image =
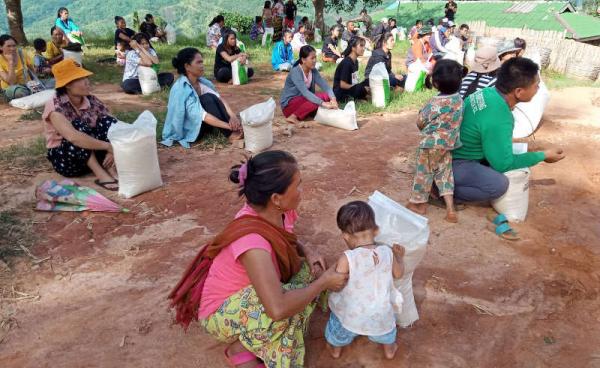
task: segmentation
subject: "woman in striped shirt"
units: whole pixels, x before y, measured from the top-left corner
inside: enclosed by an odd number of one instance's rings
[[[496,79],[496,71],[500,68],[501,63],[497,55],[497,51],[496,47],[490,46],[485,46],[477,50],[472,68],[471,70],[463,79],[459,92],[462,98],[465,99],[471,94],[486,87],[495,85]]]

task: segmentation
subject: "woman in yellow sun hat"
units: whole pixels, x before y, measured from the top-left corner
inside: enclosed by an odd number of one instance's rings
[[[84,69],[72,59],[66,59],[51,67],[56,80],[56,96],[46,104],[43,116],[48,153],[47,158],[52,164],[56,172],[66,177],[75,177],[82,176],[91,172],[96,176],[95,183],[105,189],[113,191],[118,190],[112,147],[107,138],[108,128],[118,120],[109,115],[107,107],[97,98],[91,94],[89,78],[93,73]]]

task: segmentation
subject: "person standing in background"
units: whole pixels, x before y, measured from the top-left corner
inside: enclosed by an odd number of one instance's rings
[[[445,6],[445,16],[448,20],[449,21],[454,21],[456,12],[457,12],[457,5],[455,1],[453,0],[448,0],[448,1]]]

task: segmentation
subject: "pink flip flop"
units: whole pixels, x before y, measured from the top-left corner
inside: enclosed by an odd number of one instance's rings
[[[231,367],[235,367],[239,365],[257,360],[257,357],[253,354],[247,351],[238,353],[231,356],[228,355],[229,347],[224,350],[224,355],[227,362]],[[266,367],[261,363],[257,363],[257,367]]]

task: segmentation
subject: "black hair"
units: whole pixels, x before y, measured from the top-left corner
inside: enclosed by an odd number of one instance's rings
[[[12,40],[16,43],[17,43],[16,39],[12,36],[7,34],[2,34],[4,35],[0,35],[0,47],[3,47],[7,40]],[[0,55],[2,52],[2,50],[0,50]]]
[[[367,9],[365,8],[363,8],[360,12],[359,14],[364,14],[362,13],[367,14]]]
[[[148,20],[153,19],[153,15],[148,13],[149,14],[146,14],[144,19],[147,21],[150,21]]]
[[[223,43],[223,47],[228,50],[233,49],[234,49],[238,46],[234,46],[232,49],[229,45],[228,42],[230,36],[233,35],[237,40],[237,35],[233,30],[229,29],[228,29],[224,31],[226,32],[222,32],[222,36],[223,40],[222,43]]]
[[[526,40],[518,37],[514,39],[514,41],[515,47],[519,48],[523,50],[525,50],[527,45],[526,44]]]
[[[56,26],[52,26],[50,30],[50,35],[52,36],[57,27]]]
[[[313,52],[317,53],[316,52],[315,48],[310,45],[305,45],[300,48],[298,60],[294,63],[294,67],[300,64],[302,64],[302,59],[306,58]]]
[[[146,40],[152,49],[153,49],[152,45],[149,38],[148,37],[145,33],[137,33],[130,39],[137,41],[135,42],[139,43],[143,40]]]
[[[40,38],[38,38],[33,41],[33,45],[35,50],[41,52],[43,52],[46,47],[46,41]]]
[[[383,47],[384,43],[389,39],[394,37],[393,33],[387,32],[383,34],[382,34],[377,40],[375,49],[379,49]]]
[[[394,18],[389,18],[388,20],[388,24],[392,22],[395,22],[397,25],[397,20]]]
[[[535,81],[539,71],[539,68],[537,64],[528,58],[513,58],[503,63],[498,72],[497,76],[496,89],[502,93],[506,94],[511,92],[518,88],[526,88],[532,85]]]
[[[126,20],[121,16],[115,16],[114,18],[114,22],[116,25],[119,21],[124,20]]]
[[[247,176],[243,185],[238,192],[239,196],[244,196],[249,204],[264,207],[268,204],[273,194],[284,194],[291,184],[294,176],[298,170],[298,165],[296,160],[289,152],[278,150],[263,152],[251,158],[246,162],[247,168]],[[229,178],[233,183],[240,184],[239,174],[241,165],[236,165],[231,168]]]
[[[224,21],[224,16],[219,14],[220,15],[215,16],[209,24],[209,27],[213,26],[214,24],[219,23],[223,21]]]
[[[415,26],[419,24],[423,24],[423,21],[420,19],[418,19],[417,21],[416,19]]]
[[[270,9],[271,7],[271,1],[265,1],[264,6],[265,9]]]
[[[427,25],[433,26],[434,24],[434,20],[435,19],[431,18],[427,20]]]
[[[431,75],[431,82],[433,86],[443,94],[448,95],[456,93],[460,88],[462,82],[464,70],[462,66],[456,61],[447,59],[443,59],[436,62]]]
[[[466,24],[462,24],[459,28],[459,29],[463,30],[461,29],[465,29],[469,30],[470,29],[468,25]]]
[[[255,23],[258,23],[262,22],[262,16],[256,16],[255,19]]]
[[[366,41],[364,38],[355,36],[350,39],[346,48],[343,53],[344,58],[345,57],[349,56],[352,51],[352,49],[358,45],[364,46],[366,45]]]
[[[301,18],[301,22],[305,22],[309,20],[310,19],[306,16],[305,16]]]
[[[61,13],[64,11],[67,11],[68,13],[68,9],[65,7],[60,7],[57,12],[57,18],[60,18],[61,17]]]
[[[55,89],[56,96],[58,96],[59,97],[67,94],[67,91],[66,86],[62,86],[64,87],[59,87]]]
[[[353,201],[344,205],[338,210],[336,218],[337,226],[343,233],[352,234],[368,230],[376,230],[378,227],[375,221],[375,214],[371,206],[367,203],[363,201]]]
[[[334,32],[335,29],[340,29],[340,26],[337,24],[331,27],[330,28],[330,34]]]
[[[197,54],[200,54],[200,52],[197,48],[189,47],[180,50],[177,54],[172,60],[172,65],[177,71],[179,75],[186,75],[185,65],[191,63],[194,59]]]

